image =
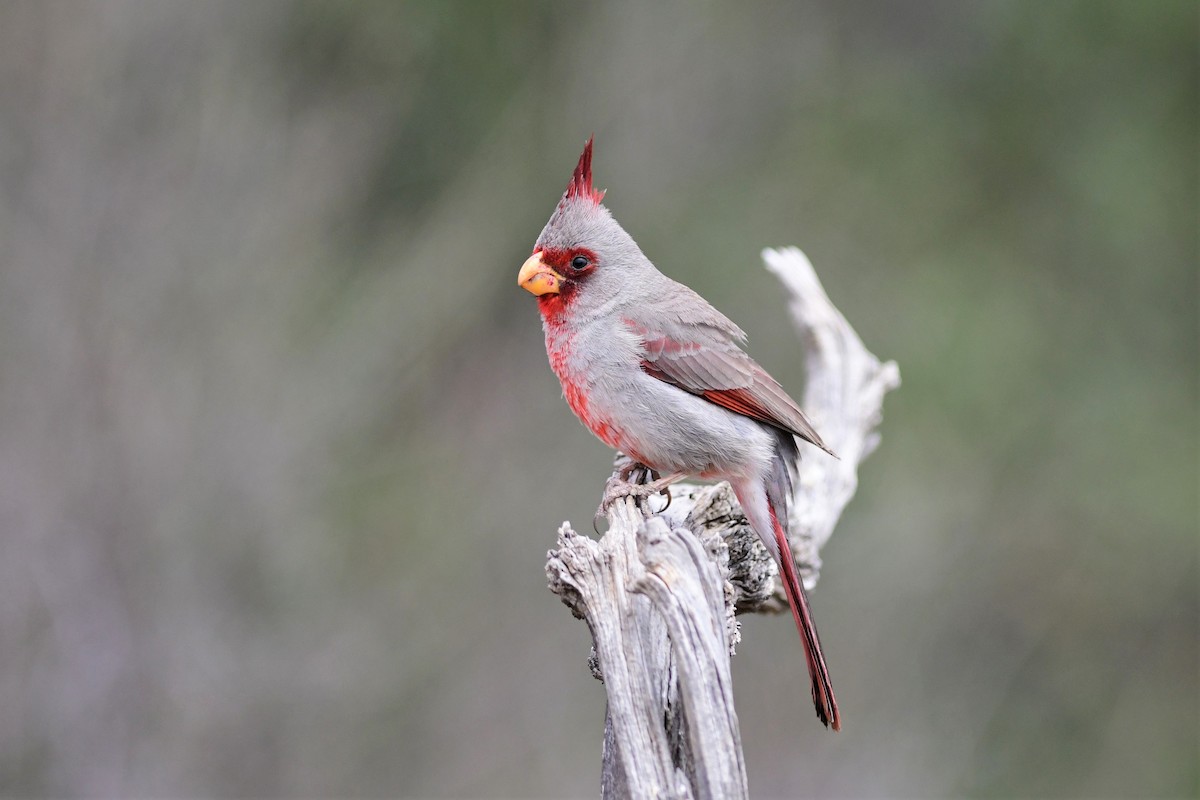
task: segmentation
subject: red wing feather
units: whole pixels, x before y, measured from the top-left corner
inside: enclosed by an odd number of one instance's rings
[[[631,323],[632,327],[642,336],[644,349],[641,366],[646,373],[736,413],[752,418],[798,436],[831,453],[799,407],[764,369],[729,341],[716,341],[706,344],[696,340],[680,341],[657,331],[648,331]]]
[[[784,423],[771,417],[770,412],[757,403],[754,397],[746,389],[733,389],[731,390],[708,390],[701,393],[704,398],[727,409],[778,427],[784,427]]]

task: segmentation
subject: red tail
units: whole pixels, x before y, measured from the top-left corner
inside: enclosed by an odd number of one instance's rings
[[[836,731],[841,729],[840,715],[823,655],[818,634],[810,613],[807,596],[798,575],[790,546],[776,515],[773,505],[768,504],[777,547],[779,552],[782,577],[785,590],[804,648],[812,685],[812,695],[818,718],[826,725]]]

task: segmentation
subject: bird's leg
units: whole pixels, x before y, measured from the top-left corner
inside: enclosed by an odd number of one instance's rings
[[[640,502],[658,493],[666,493],[670,505],[669,486],[685,477],[687,473],[675,473],[661,478],[658,472],[640,463],[632,462],[620,467],[615,475],[611,476],[606,484],[604,495],[595,517],[596,521],[607,514],[608,509],[618,500],[627,497],[636,498]]]

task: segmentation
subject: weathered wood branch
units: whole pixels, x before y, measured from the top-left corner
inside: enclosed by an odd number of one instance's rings
[[[659,513],[643,513],[631,499],[616,503],[608,513],[609,531],[598,541],[576,534],[567,522],[559,529],[558,546],[547,555],[549,587],[588,625],[594,641],[593,671],[605,684],[608,703],[605,725],[602,788],[603,797],[739,798],[747,796],[745,768],[732,692],[729,660],[740,635],[735,613],[786,609],[774,562],[749,527],[727,483],[713,486],[676,485],[670,507]],[[821,562],[818,555],[856,489],[858,464],[878,446],[883,395],[900,384],[895,362],[880,363],[827,297],[806,257],[798,249],[764,250],[763,259],[789,292],[791,311],[807,356],[808,382],[802,404],[824,439],[841,456],[838,461],[809,448],[799,464],[791,507],[790,541],[808,588],[816,584]]]

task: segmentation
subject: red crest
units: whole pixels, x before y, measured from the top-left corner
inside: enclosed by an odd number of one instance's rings
[[[587,198],[597,205],[601,202],[604,196],[604,191],[593,189],[591,164],[594,136],[589,138],[574,170],[572,177],[564,194],[563,201],[575,198]]]

